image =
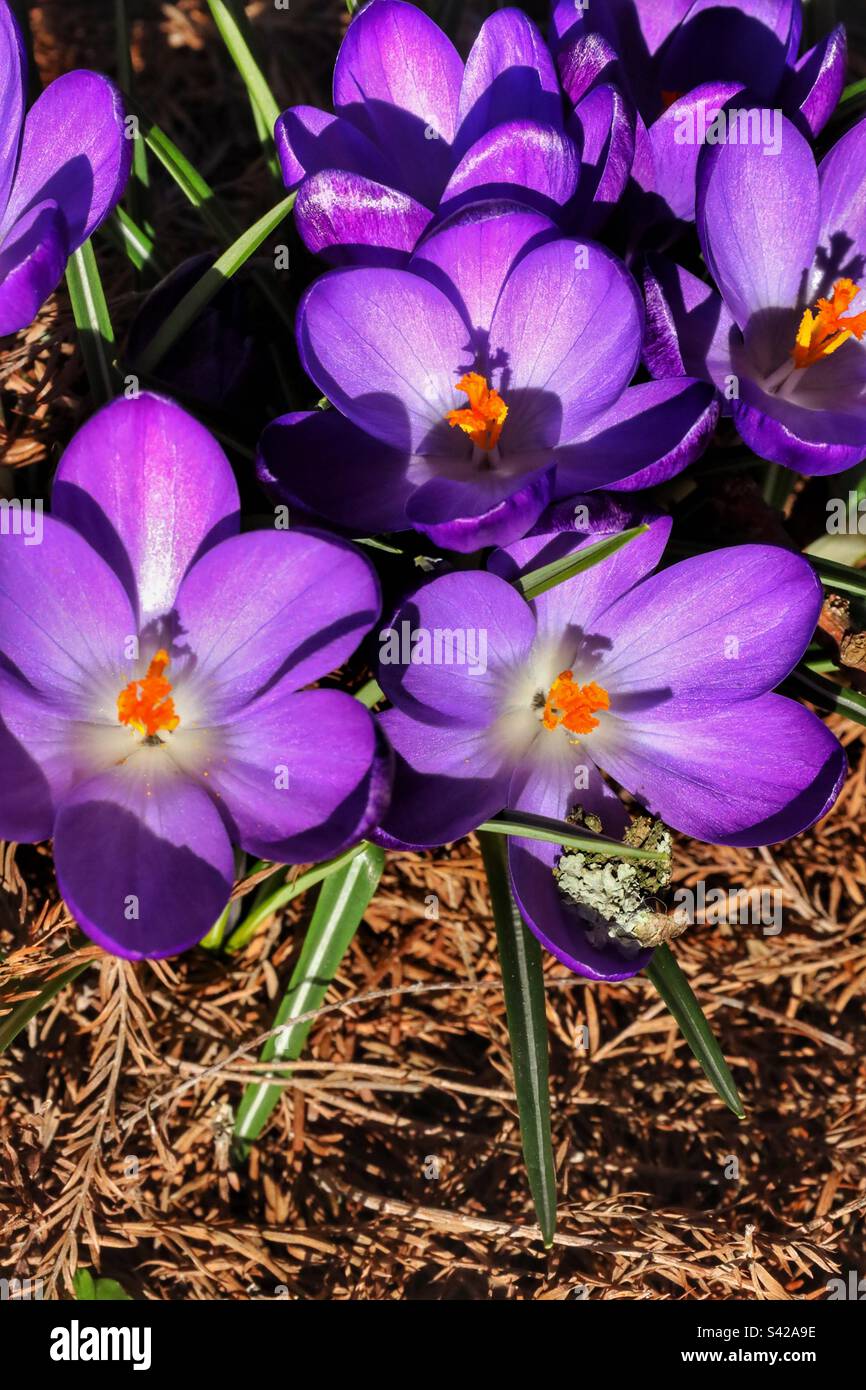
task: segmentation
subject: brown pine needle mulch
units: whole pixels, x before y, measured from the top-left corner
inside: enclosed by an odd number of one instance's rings
[[[682,844],[676,883],[779,888],[783,898],[782,931],[758,924],[694,926],[676,950],[733,1066],[748,1114],[739,1124],[706,1084],[651,985],[589,985],[547,961],[554,1134],[561,1202],[557,1243],[548,1255],[541,1251],[523,1176],[494,939],[480,858],[472,843],[427,856],[395,855],[267,1133],[246,1165],[234,1163],[230,1147],[232,1113],[244,1084],[263,1071],[256,1059],[293,961],[310,907],[289,911],[228,963],[199,952],[169,964],[128,966],[84,947],[95,963],[34,1020],[8,1056],[0,1085],[0,1266],[58,1287],[79,1264],[95,1266],[141,1297],[606,1297],[826,1297],[827,1279],[861,1265],[866,1188],[866,1019],[866,870],[861,829],[866,799],[861,734],[840,724],[855,767],[838,806],[815,833],[768,851],[718,850]],[[17,945],[0,968],[0,987],[15,977],[31,987],[49,974],[73,928],[51,896],[50,864],[43,849],[21,849],[3,859],[3,902],[17,908],[21,925],[4,922],[3,945]]]

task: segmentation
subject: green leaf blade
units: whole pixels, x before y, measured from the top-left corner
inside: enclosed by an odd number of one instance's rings
[[[273,1025],[281,1030],[269,1039],[261,1054],[261,1061],[295,1061],[300,1056],[312,1023],[308,1015],[320,1007],[348,948],[378,886],[385,860],[384,852],[377,846],[365,844],[344,867],[332,873],[324,880],[302,950]],[[236,1117],[235,1136],[244,1149],[261,1134],[282,1093],[281,1086],[258,1081],[246,1088]]]
[[[636,538],[649,530],[648,524],[641,524],[615,535],[608,537],[532,571],[514,581],[515,586],[527,601],[531,601],[561,583],[605,560]]]
[[[146,375],[153,373],[161,360],[175,343],[182,337],[224,285],[247,261],[290,212],[295,200],[294,193],[283,199],[243,232],[199,279],[167,317],[141,354],[137,364],[138,371]]]
[[[536,938],[525,926],[511,894],[503,841],[481,830],[478,835],[489,884],[501,964],[524,1161],[535,1210],[545,1247],[552,1245],[556,1224],[556,1180],[552,1141],[549,1084],[548,1038],[541,948]]]
[[[70,257],[66,272],[67,285],[92,397],[97,405],[107,404],[118,392],[119,380],[115,365],[114,333],[92,243],[89,239]]]
[[[478,828],[480,832],[544,841],[598,855],[608,854],[612,857],[660,862],[667,856],[660,852],[627,845],[621,841],[588,832],[581,834],[574,833],[574,828],[566,821],[561,821],[527,812],[507,811],[498,815]]]
[[[661,996],[674,1018],[690,1049],[719,1096],[738,1119],[745,1119],[745,1111],[730,1070],[697,999],[684,973],[666,944],[656,948],[645,972]]]

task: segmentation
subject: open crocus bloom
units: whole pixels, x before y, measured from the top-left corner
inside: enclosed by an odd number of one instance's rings
[[[622,803],[602,777],[602,769],[668,825],[710,843],[754,846],[785,839],[806,828],[831,807],[846,773],[843,749],[821,721],[802,705],[770,692],[796,665],[812,635],[821,605],[821,586],[804,558],[769,546],[741,546],[684,561],[653,575],[671,527],[668,519],[650,519],[649,530],[604,561],[527,603],[509,581],[639,519],[596,497],[560,503],[531,536],[491,556],[490,571],[444,574],[419,590],[381,634],[380,684],[394,706],[379,718],[398,756],[393,797],[381,827],[385,839],[411,845],[436,845],[456,839],[506,807],[563,819],[577,806],[600,817],[606,833],[621,836],[627,818]],[[572,969],[595,978],[621,979],[644,967],[646,954],[625,961],[617,949],[592,946],[574,907],[561,897],[552,871],[561,850],[554,844],[515,839],[509,847],[513,887],[525,919],[545,946]],[[575,502],[589,513],[575,532]]]
[[[368,562],[348,546],[310,533],[271,531],[238,533],[238,496],[230,466],[212,437],[178,407],[151,394],[105,407],[74,437],[61,461],[39,543],[15,534],[0,538],[0,837],[33,842],[52,836],[59,887],[73,914],[93,940],[130,959],[173,955],[200,940],[221,914],[233,886],[233,843],[262,858],[294,863],[322,858],[359,838],[384,810],[390,774],[370,716],[353,697],[336,690],[300,690],[344,661],[379,613],[378,583]]]
[[[499,10],[483,23],[465,66],[448,38],[424,12],[402,0],[373,0],[352,21],[337,58],[333,86],[335,115],[309,107],[290,108],[277,121],[275,136],[286,186],[298,189],[295,220],[307,246],[336,264],[402,264],[434,217],[448,215],[471,200],[509,195],[557,217],[562,228],[593,233],[625,187],[634,148],[634,118],[617,91],[605,84],[564,121],[562,96],[553,58],[533,23],[518,9]]]
[[[558,59],[566,96],[581,105],[597,84],[616,82],[638,110],[632,178],[627,203],[631,247],[666,244],[695,216],[696,165],[703,142],[719,109],[733,97],[744,112],[761,106],[774,108],[776,122],[783,112],[808,136],[818,135],[835,109],[843,88],[846,60],[845,30],[841,25],[798,60],[803,18],[800,0],[622,0],[579,8],[570,0],[561,0],[554,6],[553,25],[558,41]],[[774,113],[766,110],[763,144],[772,149],[775,138]]]
[[[810,146],[790,122],[784,121],[780,153],[770,160],[754,145],[707,146],[699,161],[698,229],[706,262],[720,292],[658,256],[650,261],[646,282],[648,318],[645,357],[652,372],[666,378],[676,370],[713,380],[726,399],[742,438],[758,455],[809,475],[838,472],[866,458],[866,293],[866,119],[837,141],[817,170]]]
[[[820,132],[836,105],[844,82],[846,51],[844,26],[839,25],[823,40],[798,59],[802,30],[802,0],[610,0],[604,4],[575,5],[574,0],[554,0],[552,24],[565,93],[577,102],[598,80],[613,80],[620,84],[647,124],[654,122],[672,103],[704,84],[729,82],[746,89],[760,105],[779,106],[811,135]]]
[[[48,86],[25,117],[26,62],[20,32],[6,0],[0,0],[0,337],[28,326],[62,278],[69,255],[84,243],[114,207],[123,192],[131,165],[132,141],[125,138],[122,97],[112,83],[98,73],[82,70],[66,73]]]
[[[713,391],[703,382],[655,382],[629,387],[642,347],[643,313],[631,276],[611,253],[596,243],[561,238],[544,216],[512,205],[486,204],[464,209],[422,242],[408,269],[358,268],[328,272],[309,289],[298,311],[298,342],[305,370],[338,410],[282,417],[267,429],[260,444],[259,476],[278,495],[340,526],[374,530],[416,528],[444,547],[467,552],[525,535],[555,493],[562,496],[579,488],[645,486],[677,473],[703,450],[717,418]]]

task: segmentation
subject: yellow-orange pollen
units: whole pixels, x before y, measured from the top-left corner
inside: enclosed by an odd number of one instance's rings
[[[120,693],[117,700],[118,718],[121,723],[134,729],[146,737],[152,738],[162,731],[170,732],[176,729],[180,722],[171,697],[172,685],[165,677],[164,673],[169,664],[169,654],[161,648],[150,663],[146,676],[140,679],[131,681]]]
[[[551,687],[546,700],[542,717],[545,728],[552,731],[560,725],[576,734],[588,734],[600,724],[594,716],[597,711],[610,709],[609,693],[594,682],[583,685],[575,683],[572,670],[565,670],[558,675]]]
[[[462,376],[457,383],[457,389],[466,393],[469,399],[469,408],[451,410],[445,417],[450,425],[464,431],[479,449],[489,452],[496,449],[509,408],[497,391],[489,386],[485,378],[477,373],[471,372]]]
[[[804,312],[796,337],[795,345],[790,354],[797,369],[804,369],[834,352],[853,336],[858,340],[866,333],[866,311],[848,318],[842,317],[860,292],[860,288],[850,279],[844,278],[834,282],[831,299],[818,298],[816,312],[808,309]]]

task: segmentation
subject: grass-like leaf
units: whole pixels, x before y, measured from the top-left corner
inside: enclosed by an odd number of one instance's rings
[[[800,664],[781,686],[781,692],[807,699],[825,712],[839,714],[866,727],[866,697],[849,687],[843,686],[825,678],[805,664]]]
[[[72,254],[67,266],[66,281],[92,396],[96,405],[107,404],[117,393],[119,382],[115,366],[114,333],[91,239]]]
[[[806,557],[816,571],[823,585],[832,591],[850,593],[866,599],[866,571],[818,556],[808,555]]]
[[[211,187],[190,161],[164,131],[157,125],[128,93],[124,93],[126,107],[138,120],[141,134],[148,147],[193,207],[199,211],[202,219],[219,241],[223,242],[235,237],[237,229],[235,223],[222,205]]]
[[[663,861],[666,856],[662,853],[627,845],[621,841],[588,833],[578,834],[570,823],[526,812],[506,811],[479,826],[479,832],[489,833],[550,842],[596,855],[653,861]]]
[[[285,871],[283,865],[276,869],[275,874],[261,885],[262,889],[249,912],[232,933],[226,945],[226,950],[231,954],[235,954],[244,948],[262,925],[293,900],[321,882],[332,874],[344,868],[365,849],[365,842],[361,843],[331,859],[315,865],[289,883],[281,882],[279,887],[269,892],[267,886],[274,878],[283,878]]]
[[[192,287],[169,315],[143,351],[136,365],[143,374],[152,373],[165,355],[190,327],[229,279],[242,267],[286,217],[294,204],[295,195],[291,194],[272,208],[241,234]]]
[[[136,138],[133,144],[133,154],[131,176],[125,194],[125,199],[131,218],[138,222],[144,221],[144,203],[149,187],[149,177],[146,146],[143,140]],[[115,0],[115,39],[118,79],[121,88],[131,92],[133,87],[133,70],[131,58],[127,0]]]
[[[377,846],[364,843],[342,868],[332,868],[322,886],[300,955],[274,1022],[281,1031],[270,1038],[261,1055],[261,1060],[295,1061],[299,1058],[311,1026],[311,1019],[292,1023],[317,1009],[321,1004],[370,902],[378,886],[385,860],[384,852]],[[241,1153],[260,1135],[280,1097],[282,1087],[261,1081],[246,1087],[236,1118],[235,1135]],[[290,1076],[290,1070],[279,1075]]]
[[[745,1118],[745,1111],[730,1070],[705,1016],[687,979],[667,945],[656,948],[645,972],[661,996],[677,1023],[690,1049],[719,1096],[733,1113],[740,1119]]]
[[[503,982],[523,1153],[530,1188],[544,1244],[552,1245],[556,1222],[556,1183],[551,1130],[547,1030],[541,947],[522,920],[511,893],[503,841],[482,831],[478,836],[491,894]]]
[[[54,976],[44,983],[41,989],[14,1005],[10,1011],[0,1017],[0,1054],[6,1051],[21,1032],[38,1013],[51,1002],[62,989],[77,978],[92,964],[92,960],[86,960]],[[26,989],[26,983],[22,981],[19,986]]]
[[[156,279],[161,278],[166,272],[157,254],[152,238],[130,215],[122,206],[118,205],[112,217],[103,225],[102,232],[110,237],[128,258],[136,270],[149,272]]]
[[[641,524],[616,535],[603,539],[572,554],[538,568],[514,581],[515,586],[529,602],[548,590],[603,561],[634,539],[648,531],[648,525]]]
[[[275,123],[280,113],[280,108],[252,51],[246,18],[232,0],[208,0],[208,5],[215,23],[246,87],[251,106],[256,117],[256,125],[269,167],[274,175],[279,178],[279,166],[274,152],[273,137]]]

